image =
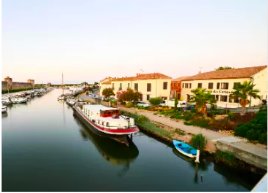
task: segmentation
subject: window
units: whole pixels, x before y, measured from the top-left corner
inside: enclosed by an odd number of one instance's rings
[[[150,100],[150,95],[147,95],[147,100]]]
[[[221,89],[228,89],[228,83],[221,83]]]
[[[138,83],[135,83],[134,86],[134,88],[137,92],[138,90]]]
[[[191,88],[191,83],[189,83],[189,88]]]
[[[114,89],[114,83],[112,83],[112,89]]]
[[[198,83],[198,88],[202,88],[202,83]]]
[[[147,83],[147,92],[151,92],[151,83]]]
[[[234,82],[233,89],[235,89],[239,84],[240,86],[240,82]]]
[[[119,90],[122,90],[122,83],[120,83]]]
[[[184,82],[182,85],[182,88],[184,88]]]
[[[234,102],[237,103],[239,103],[239,99],[236,95],[234,98]]]
[[[225,102],[227,102],[227,96],[225,95],[220,95],[220,101]]]
[[[167,82],[163,82],[163,90],[167,90],[168,83]]]
[[[220,83],[218,81],[217,85],[217,89],[220,89]]]
[[[215,100],[218,101],[219,99],[219,95],[215,95]]]
[[[188,88],[188,83],[186,83],[185,86],[185,88]]]
[[[128,88],[130,88],[130,83],[128,83]]]
[[[209,82],[211,83],[208,83],[208,89],[213,89],[213,83]]]

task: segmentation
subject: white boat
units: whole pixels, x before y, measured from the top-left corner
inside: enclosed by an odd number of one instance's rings
[[[7,111],[7,106],[2,106],[2,113],[6,113]]]
[[[75,100],[77,99],[67,99],[66,102],[68,105],[73,106],[74,106],[77,101]]]
[[[11,102],[15,104],[26,103],[27,103],[27,98],[21,97],[13,97],[12,99],[11,97]]]
[[[12,104],[12,103],[9,97],[2,97],[2,105],[8,105]]]
[[[119,109],[110,107],[106,107],[102,105],[86,105],[78,106],[80,105],[75,105],[74,110],[75,113],[82,122],[90,129],[97,134],[104,137],[108,137],[113,139],[124,144],[129,145],[130,138],[129,137],[133,134],[139,132],[138,128],[135,124],[133,118],[127,117],[119,114]]]
[[[58,98],[58,100],[65,100],[65,96],[64,95],[60,95]]]

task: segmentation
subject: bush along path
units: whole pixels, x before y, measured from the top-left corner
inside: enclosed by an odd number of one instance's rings
[[[192,136],[197,135],[201,133],[207,140],[207,144],[205,150],[210,153],[214,153],[218,150],[223,151],[227,151],[233,152],[236,157],[241,160],[256,167],[261,168],[267,170],[267,145],[255,144],[249,142],[243,138],[232,136],[230,134],[222,133],[190,125],[184,125],[183,121],[171,119],[163,116],[157,115],[153,112],[140,109],[120,107],[118,108],[123,112],[128,113],[128,115],[134,117],[137,125],[141,128],[141,130],[167,142],[171,143],[172,139],[180,139],[186,142],[190,142]],[[216,148],[216,144],[221,144],[219,145]],[[235,152],[238,151],[239,153]]]

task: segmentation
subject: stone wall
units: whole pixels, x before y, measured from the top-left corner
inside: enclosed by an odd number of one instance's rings
[[[22,89],[26,89],[29,88],[29,89],[33,88],[33,85],[31,83],[23,82],[12,82],[12,84],[10,86],[10,90]],[[4,91],[8,90],[8,85],[6,81],[2,81],[2,91]]]

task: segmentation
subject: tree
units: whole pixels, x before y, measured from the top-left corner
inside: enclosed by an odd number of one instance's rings
[[[226,66],[221,66],[215,69],[216,71],[230,69],[234,69],[232,67]]]
[[[122,91],[117,93],[117,97],[120,102],[131,101],[131,102],[135,102],[139,100],[141,96],[141,93],[140,93],[136,91],[135,92],[131,89],[130,88],[125,91]]]
[[[174,108],[176,109],[178,105],[178,97],[176,95],[174,103]]]
[[[110,96],[115,95],[112,88],[106,88],[102,91],[102,95],[106,98],[109,98]]]
[[[150,98],[149,102],[151,102],[149,103],[155,106],[159,105],[162,101],[162,98],[158,97],[154,97],[156,98]]]
[[[198,88],[191,91],[191,92],[195,95],[191,96],[190,101],[196,103],[195,107],[197,112],[201,113],[206,116],[207,114],[207,109],[206,105],[207,103],[212,104],[215,102],[214,96],[210,94],[212,93],[208,91],[205,90],[207,89]]]
[[[245,115],[246,111],[246,104],[247,106],[250,102],[249,97],[258,98],[260,99],[260,96],[258,94],[259,90],[258,89],[254,89],[254,85],[255,86],[252,81],[244,81],[243,84],[239,83],[240,84],[235,85],[234,90],[231,94],[230,96],[233,98],[238,98],[240,104],[242,108],[241,109],[241,115]]]

